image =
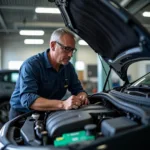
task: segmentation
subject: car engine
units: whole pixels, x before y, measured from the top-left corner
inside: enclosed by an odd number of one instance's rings
[[[117,104],[116,98],[107,93],[103,93],[99,94],[95,94],[90,97],[89,96],[90,104],[82,107],[78,109],[63,111],[39,112],[33,112],[27,115],[23,116],[13,123],[15,124],[9,129],[10,134],[9,139],[13,144],[19,145],[28,145],[32,146],[51,145],[55,147],[61,147],[82,143],[82,145],[87,145],[92,142],[98,139],[102,139],[106,137],[112,137],[121,133],[135,129],[145,123],[145,121],[142,122],[140,115],[136,114],[135,110],[134,111],[135,113],[131,113],[128,108],[128,111],[123,108],[119,108],[119,103],[122,101],[119,99]]]

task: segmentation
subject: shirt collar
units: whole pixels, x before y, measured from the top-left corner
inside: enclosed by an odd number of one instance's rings
[[[51,49],[47,49],[44,53],[44,59],[46,67],[47,68],[52,68],[52,66],[48,58],[48,54],[50,50]]]

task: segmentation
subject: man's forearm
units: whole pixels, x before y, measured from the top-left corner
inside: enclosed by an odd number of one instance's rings
[[[59,110],[64,109],[63,102],[64,101],[58,100],[51,100],[44,98],[41,97],[37,98],[34,102],[30,107],[30,108],[34,110],[44,111],[55,110]]]

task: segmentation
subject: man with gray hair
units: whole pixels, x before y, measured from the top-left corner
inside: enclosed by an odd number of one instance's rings
[[[11,106],[9,114],[9,119],[12,119],[20,114],[34,110],[40,111],[63,110],[67,110],[80,107],[82,105],[87,105],[88,103],[87,94],[83,89],[72,64],[69,62],[75,51],[76,53],[75,42],[75,38],[73,34],[69,31],[63,28],[59,28],[52,33],[50,40],[49,46],[50,48],[43,52],[29,58],[23,63],[20,69],[18,79],[16,83],[16,86],[10,100],[10,104]],[[65,100],[61,100],[65,95],[67,90],[71,92],[72,96]]]

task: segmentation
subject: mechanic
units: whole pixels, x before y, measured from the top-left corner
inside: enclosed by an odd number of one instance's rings
[[[72,64],[69,62],[75,51],[76,53],[75,42],[75,37],[73,33],[68,30],[63,28],[59,28],[52,33],[49,44],[50,48],[43,52],[33,56],[27,59],[22,65],[19,72],[19,76],[14,90],[11,96],[10,103],[11,107],[9,113],[9,118],[10,120],[19,115],[25,112],[28,112],[32,110],[42,111],[61,110],[67,110],[80,107],[82,105],[88,105],[87,93],[83,89]],[[71,92],[72,96],[65,100],[62,99],[66,93],[67,89]]]

